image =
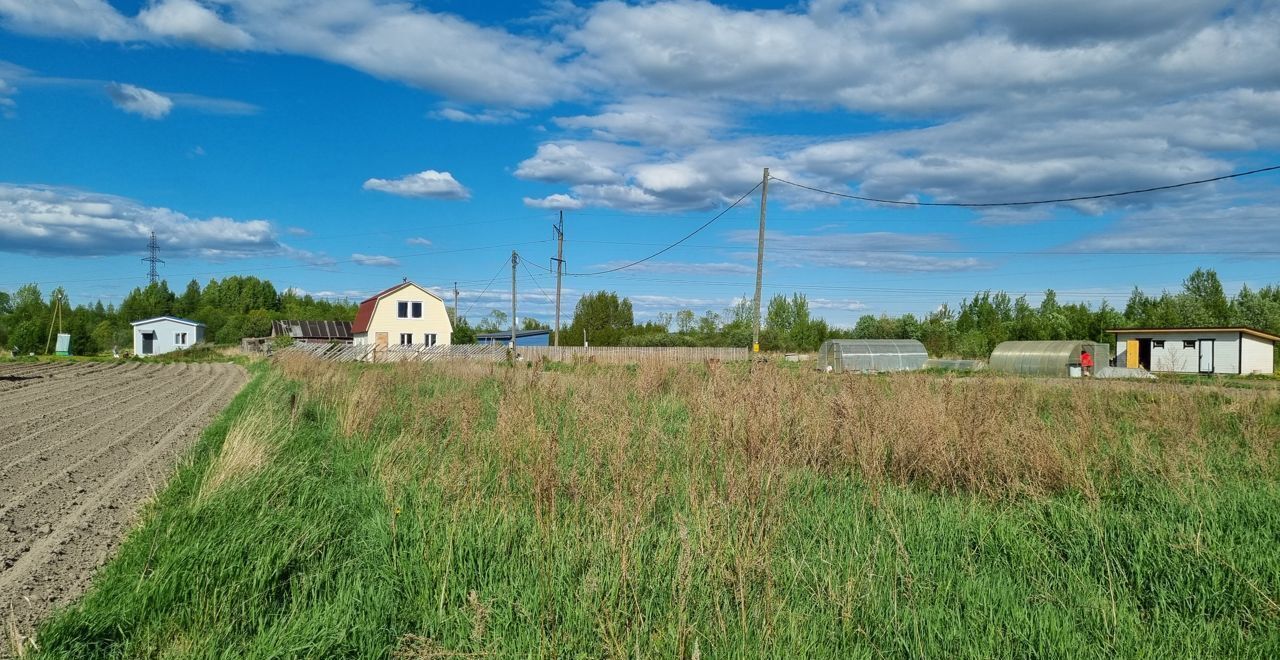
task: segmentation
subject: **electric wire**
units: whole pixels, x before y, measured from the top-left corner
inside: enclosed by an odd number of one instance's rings
[[[526,260],[522,259],[519,262],[522,267],[525,267],[525,271],[543,296],[547,298],[548,303],[554,304],[554,301],[537,280],[525,265]]]
[[[482,291],[477,297],[477,300],[473,301],[460,316],[461,318],[465,318],[466,316],[485,294],[505,268],[506,264],[505,259],[503,263],[499,268]]]
[[[674,248],[708,227],[734,208],[763,185],[763,181],[758,183],[723,210],[682,238],[643,258],[617,267],[592,272],[580,273],[565,273],[565,275],[582,277],[600,275],[625,270],[650,260]]]
[[[801,184],[770,175],[770,180],[818,193],[855,200],[892,205],[926,207],[951,207],[972,208],[1028,206],[1102,199],[1141,194],[1204,184],[1273,171],[1280,170],[1280,164],[1216,177],[1160,186],[1118,192],[1049,199],[1006,202],[925,202],[883,199],[842,193]]]

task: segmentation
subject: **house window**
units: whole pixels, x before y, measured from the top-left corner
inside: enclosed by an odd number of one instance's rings
[[[1196,340],[1183,340],[1182,345],[1184,349],[1194,349],[1196,346]]]
[[[1152,340],[1152,344],[1153,348],[1158,348],[1163,349],[1165,346],[1165,340]]]
[[[182,343],[181,338],[181,334],[179,333],[175,333],[174,337],[174,344],[177,345],[181,345]]]
[[[182,334],[181,332],[181,344],[186,346],[187,342],[187,333],[183,332]]]
[[[437,333],[425,333],[424,336],[424,344],[429,347],[436,345],[437,341]]]
[[[400,345],[412,345],[412,333],[400,333]]]
[[[409,317],[409,303],[406,301],[401,301],[397,303],[397,317],[403,319]]]
[[[422,318],[422,302],[418,301],[410,302],[411,310],[411,318]]]

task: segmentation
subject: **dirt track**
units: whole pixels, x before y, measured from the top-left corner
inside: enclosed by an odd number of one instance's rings
[[[0,628],[16,627],[23,634],[53,607],[69,602],[85,590],[94,570],[108,558],[134,521],[139,507],[161,487],[178,457],[195,442],[202,430],[248,380],[245,369],[231,364],[151,364],[129,363],[23,363],[0,365]]]

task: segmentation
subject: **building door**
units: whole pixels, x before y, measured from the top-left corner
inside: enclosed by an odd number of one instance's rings
[[[1214,354],[1215,340],[1211,339],[1202,339],[1198,341],[1199,353],[1199,369],[1200,373],[1214,373]]]
[[[1126,348],[1125,352],[1127,368],[1139,368],[1139,341],[1135,339],[1131,339],[1126,342]]]
[[[1151,350],[1152,348],[1150,339],[1139,339],[1138,362],[1138,366],[1144,369],[1151,370]]]
[[[142,335],[142,355],[148,355],[153,354],[153,345],[155,334],[150,332],[144,332]]]

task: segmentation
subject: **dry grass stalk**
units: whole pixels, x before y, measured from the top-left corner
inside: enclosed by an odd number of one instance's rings
[[[224,486],[246,478],[259,470],[268,463],[277,445],[288,432],[289,425],[285,422],[283,412],[263,407],[258,407],[239,417],[228,431],[218,455],[214,460],[208,471],[197,495],[197,501],[204,502]]]

